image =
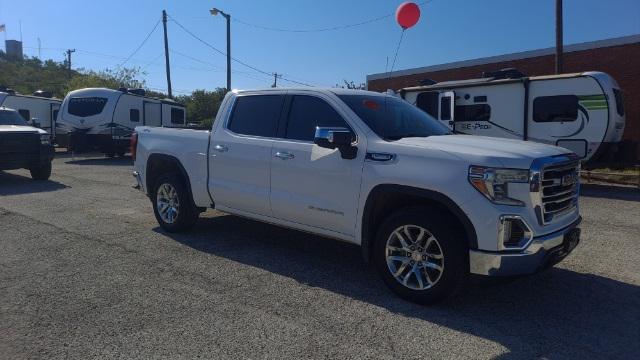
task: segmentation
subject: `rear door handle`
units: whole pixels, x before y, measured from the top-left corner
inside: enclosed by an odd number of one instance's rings
[[[228,148],[226,146],[220,145],[215,145],[214,147],[214,151],[215,150],[219,152],[224,152],[228,151]]]
[[[277,153],[276,151],[275,157],[277,157],[283,160],[293,159],[295,156],[292,154],[288,152],[286,152],[278,151]]]

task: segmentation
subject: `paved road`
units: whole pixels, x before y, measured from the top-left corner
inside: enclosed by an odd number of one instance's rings
[[[127,159],[56,158],[52,180],[44,183],[31,182],[26,171],[0,172],[0,358],[88,358],[92,357],[165,358],[456,358],[575,358],[636,358],[640,352],[640,198],[638,192],[588,188],[582,197],[584,241],[566,261],[543,274],[507,282],[476,282],[465,293],[446,304],[434,307],[423,307],[405,302],[392,295],[361,259],[357,247],[209,211],[190,234],[169,236],[158,229],[148,199],[131,187],[130,163]]]

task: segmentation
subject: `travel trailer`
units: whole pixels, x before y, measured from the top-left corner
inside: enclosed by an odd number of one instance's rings
[[[59,146],[75,151],[98,150],[110,156],[118,155],[123,156],[128,149],[131,135],[136,126],[171,127],[186,127],[185,107],[171,100],[146,97],[144,89],[128,89],[122,88],[118,90],[102,88],[87,88],[73,91],[67,94],[63,101],[61,111],[56,126],[56,141]]]
[[[527,76],[514,69],[505,69],[500,71],[483,74],[483,78],[458,81],[436,82],[425,80],[422,86],[400,89],[400,96],[433,116],[456,133],[535,141],[567,148],[577,154],[584,162],[608,159],[617,152],[616,145],[621,140],[625,125],[625,118],[622,92],[613,78],[603,72],[590,72],[543,76]]]
[[[30,95],[19,94],[12,90],[4,87],[0,87],[0,107],[5,107],[17,110],[26,122],[35,127],[41,128],[51,134],[54,132],[56,119],[62,102],[62,100],[53,97],[50,92],[42,91],[37,91]]]

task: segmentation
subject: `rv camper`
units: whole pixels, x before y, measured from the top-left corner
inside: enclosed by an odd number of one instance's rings
[[[625,124],[622,93],[614,79],[602,72],[594,72],[528,77],[513,68],[484,74],[483,78],[439,83],[429,81],[423,86],[401,89],[401,97],[435,117],[456,133],[527,140],[560,146],[575,152],[585,161],[598,161],[609,157],[616,152],[616,144],[621,140]]]
[[[42,129],[53,135],[54,132],[56,119],[62,100],[53,97],[51,93],[39,90],[30,95],[25,95],[17,93],[10,89],[0,87],[0,107],[15,108],[25,121],[31,125]]]
[[[67,94],[62,104],[60,115],[56,124],[56,134],[58,146],[74,151],[98,150],[110,156],[118,155],[123,156],[128,148],[131,135],[136,126],[143,126],[185,127],[186,119],[184,106],[171,100],[146,97],[144,89],[123,89],[115,90],[103,88],[87,88],[73,91]]]

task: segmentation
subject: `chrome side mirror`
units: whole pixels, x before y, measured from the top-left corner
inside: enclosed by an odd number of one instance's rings
[[[324,148],[333,149],[339,149],[343,159],[352,159],[356,157],[357,153],[357,148],[351,144],[355,141],[355,137],[352,131],[346,128],[316,127],[314,142],[317,145]]]

